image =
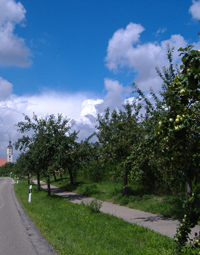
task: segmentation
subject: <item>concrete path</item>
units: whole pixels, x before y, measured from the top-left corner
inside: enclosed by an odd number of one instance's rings
[[[110,214],[122,219],[125,221],[149,228],[150,229],[163,235],[165,235],[171,238],[173,238],[176,233],[176,229],[179,223],[179,221],[174,219],[168,218],[158,215],[134,209],[130,209],[130,208],[106,202],[100,201],[102,202],[102,206],[100,211],[103,213]],[[51,185],[51,192],[55,193],[56,195],[61,196],[66,198],[73,203],[77,203],[79,204],[82,202],[86,203],[91,202],[94,198],[90,198],[82,196],[82,195],[71,192],[64,191],[57,187]],[[195,232],[199,233],[200,231],[200,226],[196,225],[192,230],[191,237],[194,236]],[[47,190],[47,186],[44,182],[40,182],[43,189]],[[37,184],[37,180],[34,180],[34,183]]]
[[[15,193],[13,189],[13,180],[10,178],[0,178],[0,255],[45,255],[47,254],[52,255],[56,254],[53,249],[45,239],[41,233],[33,223],[23,209],[19,203],[16,197]]]

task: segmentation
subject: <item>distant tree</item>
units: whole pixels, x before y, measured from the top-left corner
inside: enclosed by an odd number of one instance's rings
[[[21,152],[21,153],[18,157],[15,166],[15,173],[19,175],[27,175],[28,177],[28,184],[30,184],[30,179],[32,174],[36,173],[35,164],[34,158],[33,158],[31,154],[31,150],[30,150],[26,152]]]
[[[90,181],[97,182],[102,181],[105,176],[105,167],[102,166],[103,160],[102,162],[101,148],[99,143],[97,142],[90,142],[90,140],[95,134],[94,132],[92,135],[80,143],[79,144],[78,149],[80,157],[79,156],[80,162],[80,169],[82,169],[82,173],[85,179],[89,180]]]
[[[13,172],[15,164],[13,163],[6,163],[6,164],[0,167],[0,175],[8,175],[12,172]]]

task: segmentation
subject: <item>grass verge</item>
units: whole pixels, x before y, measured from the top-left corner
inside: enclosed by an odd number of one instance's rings
[[[78,254],[82,255],[87,254],[106,254],[110,255],[123,254],[153,254],[172,254],[172,250],[174,249],[174,241],[167,237],[161,235],[143,227],[127,223],[122,220],[110,215],[99,213],[92,213],[87,206],[70,203],[67,199],[52,194],[52,196],[48,198],[45,191],[37,192],[36,188],[33,184],[32,199],[31,203],[28,203],[28,185],[25,181],[20,180],[20,184],[15,184],[15,191],[18,198],[24,208],[46,238],[59,254]]]
[[[66,179],[55,181],[51,178],[51,185],[54,185],[63,189],[63,190],[70,191],[87,196],[121,205],[140,210],[148,212],[162,215],[165,217],[181,219],[183,215],[182,201],[183,197],[179,196],[175,196],[152,194],[146,193],[142,188],[135,186],[136,187],[130,186],[128,188],[128,194],[125,198],[122,195],[123,186],[118,183],[107,182],[95,183],[88,183],[78,182],[74,185],[69,184],[69,179]]]

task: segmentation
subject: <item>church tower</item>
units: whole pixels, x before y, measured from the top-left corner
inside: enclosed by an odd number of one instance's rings
[[[13,148],[11,144],[11,140],[10,138],[9,145],[7,147],[7,163],[13,163]]]

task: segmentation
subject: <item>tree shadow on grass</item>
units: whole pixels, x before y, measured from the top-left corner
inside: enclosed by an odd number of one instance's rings
[[[68,183],[62,183],[64,184],[60,186],[60,189],[64,190],[62,191],[67,191],[72,192],[78,188],[80,186],[86,183],[84,182],[76,182],[72,185],[69,181]],[[56,182],[52,182],[54,183],[51,183],[51,185],[55,185],[54,184],[56,185]],[[58,179],[57,181],[60,182],[58,181],[62,181]],[[69,178],[64,178],[67,179]]]

